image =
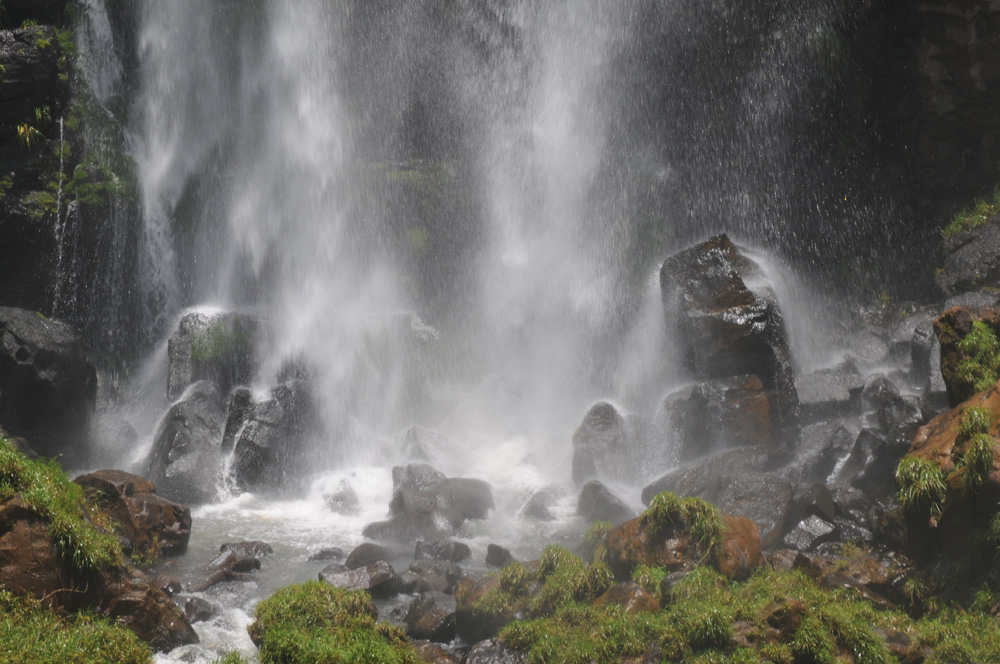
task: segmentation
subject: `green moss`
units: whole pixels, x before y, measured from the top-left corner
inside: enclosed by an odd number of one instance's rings
[[[316,580],[283,588],[256,606],[254,620],[247,630],[259,649],[262,664],[345,664],[357,662],[368,662],[374,664],[417,664],[417,657],[400,628],[386,623],[377,623],[369,595],[362,591],[350,592]]]
[[[928,513],[933,520],[942,514],[947,497],[948,489],[944,474],[938,465],[930,461],[908,456],[903,458],[897,468],[895,478],[897,489],[897,499],[904,510],[916,514]]]
[[[88,615],[60,615],[34,600],[17,597],[6,590],[0,589],[0,661],[39,664],[144,664],[152,661],[152,656],[147,646],[127,629]]]
[[[605,521],[597,521],[592,524],[585,532],[582,537],[582,544],[587,547],[592,549],[597,547],[603,543],[609,533],[613,530],[614,526],[611,522]]]
[[[195,335],[192,341],[191,350],[191,356],[193,360],[203,362],[212,361],[245,355],[249,352],[251,345],[250,335],[230,318],[224,317],[215,321],[204,331]]]
[[[973,204],[956,215],[950,223],[941,229],[942,236],[946,239],[963,232],[974,230],[984,225],[1000,212],[1000,188],[996,188],[991,198],[985,198],[977,199]]]
[[[87,572],[122,564],[124,559],[119,541],[110,534],[111,524],[109,517],[86,499],[83,488],[70,480],[54,461],[29,460],[5,440],[0,439],[0,500],[17,495],[36,513],[49,523],[49,532],[61,552],[78,571]]]
[[[655,496],[641,516],[641,526],[652,539],[660,539],[677,530],[681,530],[689,534],[691,540],[696,543],[704,558],[710,560],[716,559],[720,553],[726,527],[721,515],[714,506],[700,498],[679,498],[670,492],[663,492]]]

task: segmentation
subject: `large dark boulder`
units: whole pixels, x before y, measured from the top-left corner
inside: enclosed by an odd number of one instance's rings
[[[215,313],[189,312],[182,317],[177,329],[168,341],[168,398],[172,401],[179,398],[188,386],[199,380],[210,380],[219,385],[223,393],[228,393],[234,386],[248,383],[253,377],[256,367],[256,342],[259,332],[259,322],[254,318],[233,312]]]
[[[489,484],[481,480],[465,478],[448,478],[427,464],[410,464],[393,468],[394,491],[389,507],[389,520],[370,524],[363,531],[366,537],[382,541],[410,542],[416,539],[441,539],[453,534],[468,519],[484,519],[495,505]]]
[[[95,404],[97,381],[95,367],[85,356],[74,332],[66,324],[48,319],[34,312],[0,307],[0,426],[10,434],[27,438],[33,449],[43,456],[64,455],[78,462],[82,459]]]
[[[158,427],[152,447],[146,460],[145,475],[155,483],[162,495],[190,503],[199,504],[213,501],[216,497],[222,463],[221,449],[226,416],[217,386],[209,381],[198,381],[185,391],[182,399],[171,406]]]
[[[975,230],[956,234],[946,239],[943,244],[944,263],[934,278],[935,285],[946,297],[969,291],[1000,288],[1000,215],[993,217],[988,223]]]
[[[601,401],[592,406],[585,415],[583,421],[572,436],[574,451],[572,462],[572,479],[578,486],[590,479],[597,478],[616,480],[623,480],[634,475],[633,470],[639,450],[638,435],[636,428],[618,408],[607,402]]]
[[[297,477],[308,460],[306,445],[309,436],[317,426],[318,416],[308,383],[300,379],[292,379],[273,388],[268,399],[256,402],[249,389],[239,388],[232,392],[222,447],[223,454],[232,449],[233,457],[230,469],[232,477],[238,487],[247,491],[280,490]]]
[[[589,522],[605,521],[615,524],[620,523],[635,516],[634,512],[619,498],[612,493],[605,485],[596,480],[592,480],[582,487],[578,500],[577,513]]]
[[[783,441],[792,439],[797,426],[796,399],[791,358],[781,314],[774,295],[763,286],[764,276],[761,268],[723,234],[668,258],[663,264],[660,273],[660,282],[668,330],[676,336],[685,366],[701,379],[716,379],[755,375],[770,397],[776,437]],[[755,284],[754,290],[747,286],[748,282]]]
[[[192,521],[189,508],[156,494],[155,485],[143,477],[118,470],[102,470],[77,477],[74,482],[97,494],[103,507],[120,524],[126,550],[142,553],[159,548],[164,555],[179,554],[185,552],[190,537]]]

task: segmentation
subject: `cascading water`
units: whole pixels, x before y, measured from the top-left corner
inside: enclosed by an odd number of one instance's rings
[[[785,72],[805,48],[827,49],[823,29],[851,14],[844,8],[825,13],[761,11],[754,29],[739,31],[720,54],[707,34],[740,19],[740,9],[726,2],[694,7],[672,2],[480,0],[386,3],[309,0],[147,0],[137,5],[137,66],[128,129],[137,169],[140,227],[129,249],[113,244],[108,251],[131,254],[141,276],[131,307],[142,315],[105,317],[115,329],[143,327],[145,360],[120,398],[117,415],[136,430],[127,456],[140,467],[166,400],[166,340],[186,311],[235,311],[261,325],[253,382],[257,398],[292,376],[306,379],[319,414],[302,477],[280,499],[248,493],[198,508],[189,555],[166,564],[174,574],[191,576],[228,539],[266,539],[278,549],[263,581],[221,591],[230,610],[200,630],[212,646],[175,653],[170,657],[204,659],[225,646],[251,649],[243,630],[251,603],[282,585],[314,576],[319,566],[306,560],[312,548],[358,544],[364,524],[382,518],[391,493],[389,467],[409,459],[397,435],[413,423],[438,430],[453,441],[430,451],[432,463],[447,473],[484,478],[493,485],[498,507],[489,520],[462,528],[478,559],[488,540],[499,540],[528,558],[545,542],[580,528],[569,488],[571,433],[594,400],[608,399],[651,415],[665,392],[686,380],[664,323],[656,266],[666,253],[708,233],[729,229],[752,244],[809,260],[816,249],[810,236],[799,254],[787,246],[801,227],[800,212],[814,205],[789,200],[801,188],[794,146],[780,129],[808,97]],[[100,104],[113,104],[127,74],[113,51],[102,3],[90,1],[83,53],[87,76]],[[533,490],[564,490],[552,525],[527,524],[515,514]],[[345,479],[360,493],[360,512],[344,516],[325,509],[322,496]],[[808,365],[826,343],[809,340],[809,313],[792,319],[793,348]],[[781,300],[806,290],[774,279]],[[766,53],[741,62],[747,41]],[[705,78],[719,64],[728,78]],[[123,224],[129,215],[121,209],[109,218]],[[840,166],[822,183],[841,182]],[[816,72],[796,69],[806,81]]]

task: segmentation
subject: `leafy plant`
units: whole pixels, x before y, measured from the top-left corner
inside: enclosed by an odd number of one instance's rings
[[[972,205],[958,213],[949,224],[941,230],[942,236],[946,239],[963,232],[974,230],[984,225],[1000,212],[1000,186],[994,190],[992,198],[985,198],[977,199]]]

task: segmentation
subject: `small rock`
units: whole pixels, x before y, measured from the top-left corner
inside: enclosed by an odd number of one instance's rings
[[[463,664],[528,664],[529,658],[527,653],[507,648],[497,639],[487,639],[476,644],[467,654],[463,660]]]
[[[335,491],[331,493],[323,495],[324,504],[332,511],[344,515],[352,515],[357,513],[359,502],[358,496],[351,485],[347,480],[342,480]]]
[[[555,516],[551,512],[549,508],[556,502],[550,492],[544,491],[539,491],[534,493],[520,510],[522,518],[538,521],[547,522],[555,520]]]
[[[414,599],[411,604],[404,620],[407,627],[407,634],[413,639],[427,639],[437,642],[448,642],[455,638],[456,632],[456,601],[454,596],[438,592],[424,592]]]
[[[489,567],[502,568],[515,561],[509,550],[498,545],[490,543],[487,548],[487,553],[485,562]]]
[[[185,614],[191,623],[202,622],[210,620],[217,616],[221,612],[217,605],[199,597],[189,597],[185,602],[183,607]]]
[[[365,567],[354,570],[345,570],[343,566],[331,565],[319,572],[319,579],[337,587],[343,588],[347,590],[367,590],[374,596],[390,596],[398,593],[398,585],[396,575],[391,565],[383,561],[379,561]]]
[[[344,564],[348,569],[352,570],[367,566],[378,561],[384,560],[388,557],[387,552],[382,546],[374,543],[367,542],[361,544],[352,551]]]
[[[450,540],[435,540],[429,541],[421,540],[416,543],[413,557],[417,560],[428,558],[450,562],[459,562],[471,556],[471,550],[466,544]]]
[[[329,548],[324,548],[310,555],[308,559],[309,562],[339,560],[345,558],[345,551],[338,547],[327,547]]]
[[[784,538],[784,544],[790,548],[802,551],[809,551],[832,536],[836,530],[834,526],[815,515],[811,515],[796,525]]]
[[[416,576],[412,584],[412,592],[423,592],[434,591],[448,593],[452,593],[456,584],[462,579],[463,575],[461,568],[454,563],[424,559],[416,561],[410,566],[408,571]]]
[[[233,543],[225,543],[220,546],[220,553],[234,552],[241,557],[247,557],[260,558],[274,553],[273,549],[268,543],[260,541],[244,541]]]
[[[606,521],[616,524],[635,517],[635,513],[599,481],[591,480],[585,484],[581,490],[578,501],[577,513],[585,518],[589,522]]]
[[[613,604],[622,606],[627,614],[646,612],[654,613],[662,610],[659,602],[632,580],[614,585],[594,601],[594,606],[598,607]]]
[[[160,575],[155,578],[154,583],[157,587],[164,591],[168,596],[172,596],[181,591],[182,589],[182,584],[177,578],[167,575]]]

